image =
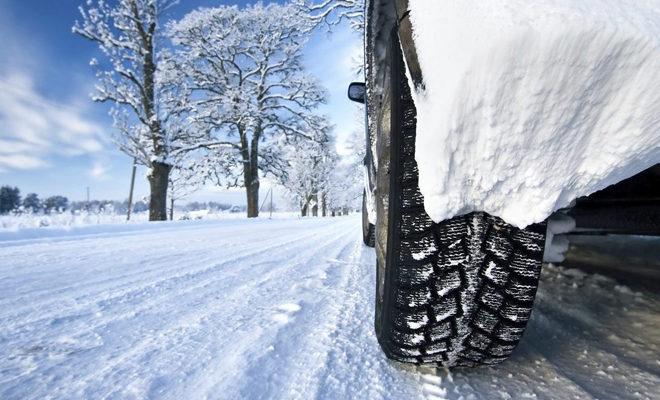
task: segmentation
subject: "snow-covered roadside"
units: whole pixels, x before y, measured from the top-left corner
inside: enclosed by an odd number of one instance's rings
[[[574,199],[618,182],[660,162],[660,0],[542,0],[533,2],[522,0],[410,0],[410,16],[425,86],[413,92],[418,113],[416,157],[419,165],[420,186],[428,213],[436,221],[475,210],[486,211],[520,227],[544,220],[552,211],[566,206]]]
[[[21,214],[17,215],[0,215],[0,241],[67,236],[76,236],[82,234],[121,232],[135,230],[142,230],[146,227],[187,225],[194,221],[243,220],[247,218],[246,212],[214,212],[206,210],[188,212],[175,212],[174,217],[175,221],[148,222],[148,212],[132,214],[130,221],[126,221],[126,216],[117,214],[97,214],[91,213],[75,214],[67,213],[47,215]],[[263,212],[260,218],[285,219],[296,218],[300,215],[298,211],[279,211],[271,214]]]
[[[448,372],[388,362],[378,347],[373,331],[375,264],[374,250],[361,245],[359,218],[339,218],[223,221],[192,221],[175,230],[150,223],[144,231],[113,232],[18,242],[3,242],[0,254],[0,399],[90,398],[251,398],[321,399],[512,398],[570,399],[581,398],[652,399],[660,390],[660,325],[660,293],[638,293],[603,277],[551,266],[544,268],[537,304],[528,330],[512,359],[498,367]]]
[[[0,215],[0,232],[13,231],[41,228],[68,228],[91,225],[114,224],[139,223],[148,221],[148,212],[133,213],[131,220],[127,222],[125,214],[106,213],[66,212],[61,213],[41,214],[24,213],[20,214]]]

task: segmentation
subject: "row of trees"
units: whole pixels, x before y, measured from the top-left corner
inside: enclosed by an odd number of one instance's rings
[[[257,4],[245,7],[223,6],[192,11],[180,20],[163,23],[163,18],[177,0],[119,0],[111,4],[102,0],[89,0],[80,10],[82,19],[74,24],[73,32],[98,44],[105,59],[90,62],[97,70],[98,83],[94,101],[111,103],[117,142],[121,150],[149,169],[150,220],[164,220],[170,194],[170,205],[195,187],[210,182],[227,187],[245,187],[248,217],[258,216],[260,178],[267,175],[289,189],[303,211],[312,204],[335,204],[342,198],[334,193],[346,188],[346,179],[356,179],[339,173],[355,173],[350,167],[342,167],[329,135],[331,127],[326,118],[318,113],[318,107],[326,101],[326,92],[303,67],[302,52],[311,32],[325,20],[329,25],[344,18],[354,18],[359,0],[325,1],[319,4],[298,0],[285,4]]]
[[[67,211],[73,212],[84,211],[92,213],[125,213],[128,209],[128,201],[104,200],[76,201],[70,201],[67,197],[59,195],[50,196],[42,199],[35,193],[29,193],[22,199],[19,188],[8,186],[2,186],[0,189],[0,214],[19,213],[43,214],[60,213]],[[143,212],[148,210],[148,205],[144,200],[139,200],[131,205],[134,212]],[[220,205],[229,208],[232,206],[226,205]]]
[[[41,214],[46,214],[68,212],[86,212],[98,214],[125,214],[128,209],[128,200],[121,201],[111,200],[70,201],[67,197],[59,195],[49,196],[42,200],[37,193],[29,193],[23,199],[19,187],[3,186],[0,189],[0,214],[20,213]],[[245,207],[233,205],[228,203],[212,202],[200,202],[194,201],[180,208],[185,211],[192,211],[207,210],[219,212],[232,210],[245,211]],[[132,212],[143,212],[148,211],[148,200],[138,200],[132,204]]]
[[[68,208],[69,204],[67,197],[57,195],[48,197],[42,201],[36,193],[28,193],[25,198],[21,199],[20,191],[17,187],[3,186],[0,189],[0,214],[7,214],[12,212],[21,211],[35,213],[44,212],[48,214],[52,212],[61,212]]]

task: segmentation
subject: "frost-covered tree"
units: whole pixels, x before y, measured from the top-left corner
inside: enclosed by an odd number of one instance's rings
[[[64,212],[68,208],[69,202],[67,198],[59,195],[49,197],[44,200],[44,209],[47,214],[49,214],[54,211],[55,212]]]
[[[73,25],[73,32],[96,43],[104,55],[102,63],[93,58],[90,64],[97,69],[98,82],[93,100],[100,102],[110,102],[113,106],[111,113],[119,133],[114,137],[121,150],[149,168],[148,178],[150,185],[150,220],[165,220],[168,179],[171,168],[172,153],[188,147],[185,142],[190,141],[190,133],[179,127],[175,111],[178,106],[178,83],[170,80],[177,75],[163,70],[168,52],[160,47],[161,31],[159,22],[164,12],[178,0],[88,0],[80,9],[82,19]]]
[[[303,12],[307,14],[315,26],[324,25],[329,29],[339,24],[344,20],[348,20],[352,28],[361,32],[364,28],[364,0],[293,0],[293,3]]]
[[[37,213],[42,210],[43,206],[41,201],[36,193],[28,193],[23,200],[22,205],[25,210],[32,213]]]
[[[364,133],[357,130],[347,137],[345,154],[330,175],[328,185],[334,189],[328,191],[327,204],[330,209],[335,210],[355,209],[359,207],[364,187],[364,179],[363,162],[365,154],[364,137]]]
[[[17,187],[3,186],[0,189],[0,214],[5,214],[18,209],[21,203],[20,191]]]
[[[282,145],[297,138],[309,138],[308,132],[321,132],[327,130],[328,122],[315,112],[318,105],[325,101],[326,93],[305,70],[302,59],[302,51],[312,26],[309,18],[292,5],[257,4],[243,8],[225,6],[199,9],[188,14],[180,21],[170,24],[168,32],[176,48],[176,65],[188,81],[188,122],[209,134],[207,141],[196,146],[207,150],[208,154],[200,163],[199,170],[204,170],[219,183],[228,186],[242,186],[246,189],[248,217],[258,216],[260,173],[280,175],[286,165],[280,150]]]
[[[293,141],[286,147],[287,171],[281,178],[281,183],[290,194],[293,201],[298,207],[303,217],[311,211],[312,215],[316,216],[320,207],[323,217],[326,213],[326,201],[330,192],[334,190],[332,177],[338,164],[338,158],[332,138],[323,132],[313,135],[312,140],[304,139]]]
[[[148,199],[143,199],[135,202],[134,201],[133,208],[133,212],[136,213],[144,212],[148,210],[149,210],[148,203],[147,205]]]
[[[174,208],[177,201],[188,197],[200,189],[204,184],[206,177],[199,173],[196,169],[197,165],[190,159],[178,160],[174,165],[169,176],[168,191],[169,189],[169,218],[173,221]]]

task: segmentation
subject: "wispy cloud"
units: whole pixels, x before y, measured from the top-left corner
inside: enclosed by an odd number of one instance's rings
[[[106,178],[108,170],[104,162],[100,161],[96,161],[93,165],[91,170],[89,171],[89,175],[93,178],[98,180],[102,180]]]
[[[89,87],[86,82],[72,79],[72,75],[52,70],[48,58],[48,49],[27,29],[25,24],[20,24],[7,3],[0,2],[0,35],[3,39],[3,43],[0,47],[0,172],[9,172],[19,170],[31,170],[49,167],[57,163],[56,158],[87,155],[95,162],[103,157],[109,136],[88,112],[93,106],[87,94]],[[54,93],[50,84],[54,78],[72,80],[65,92]],[[43,90],[51,89],[50,93]]]
[[[98,124],[84,114],[86,108],[74,102],[53,102],[38,92],[31,77],[25,72],[15,70],[0,74],[0,170],[33,169],[49,166],[49,159],[53,156],[73,156],[99,153],[103,148],[104,139],[103,130]]]

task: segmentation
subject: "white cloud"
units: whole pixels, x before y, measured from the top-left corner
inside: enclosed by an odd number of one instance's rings
[[[89,173],[90,176],[98,180],[101,180],[105,178],[108,171],[108,170],[105,165],[106,164],[101,161],[97,161],[93,164],[92,168]]]
[[[32,169],[42,167],[47,165],[44,161],[32,156],[23,154],[3,154],[0,149],[0,166],[3,170],[14,169]]]
[[[33,169],[47,166],[49,158],[53,156],[72,156],[99,153],[103,148],[103,130],[99,125],[84,115],[85,108],[75,103],[55,103],[38,93],[30,76],[26,72],[14,70],[0,75],[0,170]]]

